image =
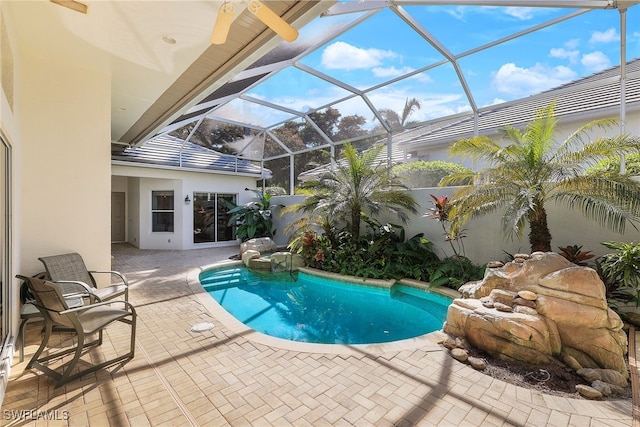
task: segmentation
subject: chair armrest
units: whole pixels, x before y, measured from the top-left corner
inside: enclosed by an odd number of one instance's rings
[[[101,301],[100,297],[96,295],[93,290],[94,288],[81,281],[65,281],[61,280],[59,281],[51,282],[59,287],[63,297],[67,298],[69,296],[77,296],[81,294],[85,297],[88,297],[90,303],[94,303],[96,301]]]
[[[59,285],[62,295],[64,296],[68,294],[78,293],[89,294],[93,294],[93,288],[85,283],[80,281],[59,280],[50,282]]]
[[[122,300],[113,300],[107,301],[99,302],[87,305],[80,306],[72,308],[59,312],[60,314],[64,314],[80,312],[85,311],[94,307],[109,305],[116,304],[124,304],[125,309],[135,314],[136,313],[135,308],[132,304],[126,301]]]
[[[89,270],[88,272],[93,275],[94,274],[109,274],[118,276],[125,286],[129,287],[128,281],[125,276],[121,273],[117,271],[103,271]]]

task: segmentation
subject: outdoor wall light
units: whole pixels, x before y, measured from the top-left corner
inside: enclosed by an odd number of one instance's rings
[[[188,194],[187,196],[186,194],[185,200],[184,198],[185,205],[189,205],[191,201]]]

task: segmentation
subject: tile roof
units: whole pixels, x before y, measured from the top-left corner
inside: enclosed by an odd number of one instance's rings
[[[493,134],[507,124],[517,126],[529,122],[536,111],[555,101],[555,112],[558,119],[580,116],[592,118],[616,115],[620,104],[620,67],[616,66],[598,73],[565,84],[539,94],[507,103],[483,108],[478,115],[478,134]],[[448,144],[457,139],[474,135],[474,117],[469,114],[462,114],[454,118],[434,122],[395,136],[393,141],[405,150],[410,150],[419,146]],[[640,109],[640,57],[627,63],[626,72],[627,76],[625,86],[626,104],[628,108]]]

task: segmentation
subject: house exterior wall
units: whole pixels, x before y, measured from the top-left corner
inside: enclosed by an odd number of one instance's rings
[[[74,251],[81,253],[90,269],[107,270],[111,265],[110,228],[110,193],[111,77],[109,72],[96,68],[79,67],[62,59],[54,57],[38,45],[21,44],[17,41],[19,24],[12,19],[10,3],[0,2],[0,11],[5,27],[2,32],[3,54],[1,59],[3,76],[0,100],[0,131],[11,146],[11,197],[9,201],[12,221],[8,235],[11,287],[8,300],[3,301],[3,312],[10,317],[10,335],[16,336],[19,323],[20,304],[19,299],[20,282],[14,278],[15,274],[32,275],[44,269],[37,257]],[[11,79],[6,78],[6,72],[11,72]],[[12,55],[7,55],[7,45]]]
[[[438,144],[426,144],[422,146],[409,148],[407,151],[412,153],[411,161],[418,160],[426,160],[431,161],[440,160],[458,163],[470,168],[478,168],[486,166],[480,163],[475,163],[470,159],[457,156],[451,156],[448,151],[451,143],[440,143]],[[561,142],[567,138],[581,126],[590,121],[600,117],[590,116],[585,116],[579,120],[575,118],[571,120],[561,120],[558,124],[556,134],[556,141]],[[626,119],[624,127],[625,133],[632,135],[640,135],[640,106],[636,106],[635,109],[626,113]],[[617,136],[620,132],[620,127],[615,127],[606,132],[599,128],[594,128],[592,133],[593,137],[608,136]],[[619,110],[611,110],[609,117],[619,117]],[[496,133],[488,136],[499,139],[499,135]]]
[[[37,51],[22,52],[20,72],[21,79],[16,92],[16,104],[19,121],[21,156],[16,165],[21,199],[18,206],[21,247],[19,251],[22,259],[19,271],[24,274],[32,274],[43,269],[37,257],[68,252],[80,252],[91,269],[104,269],[110,267],[110,155],[110,75],[50,60],[42,60]]]
[[[217,173],[207,173],[129,165],[113,164],[112,169],[112,188],[124,188],[123,180],[127,180],[127,216],[128,230],[127,241],[133,245],[143,249],[177,249],[181,250],[215,246],[237,245],[238,241],[193,244],[193,202],[186,206],[184,200],[187,195],[193,201],[193,192],[200,192],[237,194],[238,205],[252,201],[255,195],[244,188],[255,188],[257,177]],[[174,191],[174,232],[152,232],[151,211],[152,191]]]

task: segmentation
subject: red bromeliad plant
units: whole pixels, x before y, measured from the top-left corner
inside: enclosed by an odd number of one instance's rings
[[[594,258],[595,254],[590,251],[582,251],[582,246],[574,245],[569,245],[564,247],[559,247],[560,253],[564,258],[573,263],[579,266],[589,266],[589,262],[587,260]]]
[[[444,231],[445,240],[450,244],[455,256],[460,257],[458,250],[457,251],[452,241],[456,241],[459,247],[464,252],[461,239],[466,236],[459,230],[454,230],[452,227],[452,222],[449,216],[452,208],[452,203],[449,198],[445,195],[436,196],[432,194],[429,195],[433,200],[434,207],[428,209],[429,212],[423,216],[439,221]]]

